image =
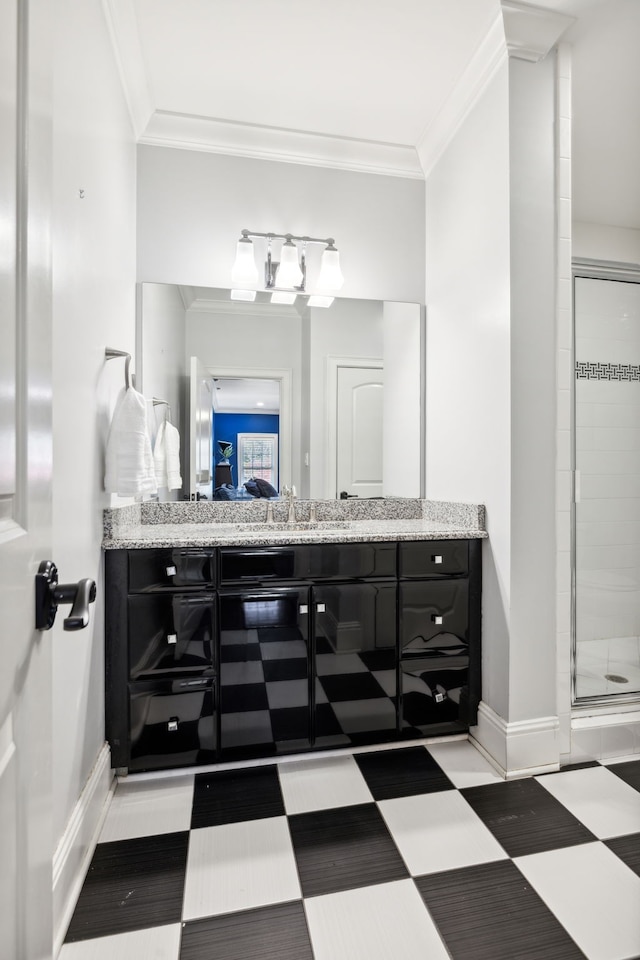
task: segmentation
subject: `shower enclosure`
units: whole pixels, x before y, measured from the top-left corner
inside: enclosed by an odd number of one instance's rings
[[[591,260],[574,264],[574,346],[575,376],[573,398],[575,497],[573,524],[573,697],[576,704],[625,702],[640,698],[640,268],[625,264],[599,264]]]

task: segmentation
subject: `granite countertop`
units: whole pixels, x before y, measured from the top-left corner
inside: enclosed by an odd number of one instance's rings
[[[123,549],[204,546],[262,546],[298,543],[339,543],[410,540],[474,539],[487,537],[484,522],[484,509],[481,505],[448,503],[439,501],[389,499],[378,501],[340,502],[316,501],[317,522],[310,519],[310,500],[297,503],[299,521],[295,524],[286,523],[286,504],[274,502],[274,523],[265,522],[265,501],[229,510],[229,505],[210,503],[141,504],[105,511],[105,533],[103,544],[104,549]]]

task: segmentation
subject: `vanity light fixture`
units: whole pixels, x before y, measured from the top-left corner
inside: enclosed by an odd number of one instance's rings
[[[258,239],[267,240],[267,251],[264,272],[263,289],[272,292],[271,303],[293,304],[298,293],[307,296],[307,244],[322,244],[325,248],[322,253],[320,271],[309,300],[309,305],[327,307],[333,302],[334,295],[341,288],[344,281],[339,262],[339,254],[333,238],[322,239],[306,236],[298,236],[290,234],[265,233],[242,230],[242,235],[237,245],[236,259],[234,263],[231,276],[233,288],[230,298],[247,300],[254,299],[258,284],[258,272],[255,261],[253,240]],[[278,260],[274,259],[272,245],[275,240],[282,242]]]

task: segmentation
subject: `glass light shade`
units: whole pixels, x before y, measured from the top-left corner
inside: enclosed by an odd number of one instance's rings
[[[276,284],[280,287],[291,287],[300,286],[303,279],[303,275],[298,262],[298,254],[297,247],[289,240],[283,244],[281,252],[280,261],[276,276]]]
[[[344,278],[339,263],[339,251],[333,247],[327,247],[322,254],[320,273],[316,285],[316,289],[323,292],[334,291],[338,291],[342,286],[344,282]]]
[[[258,270],[255,263],[253,242],[247,238],[243,238],[238,241],[236,256],[231,275],[232,285],[239,287],[249,287],[257,285],[258,279]]]
[[[271,303],[281,305],[290,305],[294,304],[297,296],[296,292],[278,291],[274,291],[271,295]]]
[[[312,295],[308,299],[308,305],[312,307],[319,307],[326,308],[330,307],[333,302],[335,298],[330,296]]]
[[[249,290],[231,289],[230,300],[253,302],[255,301],[256,295],[256,290]]]

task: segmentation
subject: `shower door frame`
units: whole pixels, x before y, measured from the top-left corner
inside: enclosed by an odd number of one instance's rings
[[[572,481],[571,504],[571,707],[573,712],[584,708],[627,705],[631,709],[640,703],[640,692],[586,696],[577,696],[577,593],[576,572],[577,568],[576,549],[577,522],[576,511],[576,311],[575,283],[577,279],[610,280],[640,284],[640,264],[587,258],[572,258],[572,329],[571,352],[571,473]]]

